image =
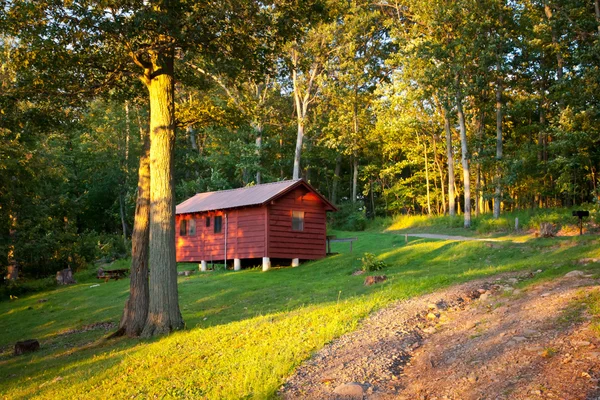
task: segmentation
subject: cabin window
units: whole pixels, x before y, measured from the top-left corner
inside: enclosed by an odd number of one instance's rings
[[[211,217],[209,216],[207,217],[206,218],[206,226],[207,228],[210,227],[211,223]]]
[[[181,220],[180,223],[180,236],[186,236],[187,234],[187,220]]]
[[[222,216],[215,216],[214,221],[214,233],[221,233],[222,225]]]
[[[195,219],[191,219],[190,221],[189,219],[189,235],[191,236],[195,236],[196,234],[196,223]]]
[[[302,211],[292,211],[292,230],[295,231],[303,231],[304,229],[304,212]]]

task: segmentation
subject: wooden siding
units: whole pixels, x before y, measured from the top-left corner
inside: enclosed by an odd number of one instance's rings
[[[299,187],[275,200],[269,205],[268,214],[269,222],[267,255],[272,258],[282,258],[287,259],[298,258],[306,260],[323,258],[326,254],[326,216],[325,205],[318,196],[303,187]],[[304,211],[304,231],[292,231],[292,211]]]
[[[252,258],[260,258],[266,255],[265,241],[266,233],[265,218],[266,206],[230,210],[226,212],[220,211],[215,211],[191,214],[176,215],[176,232],[177,262],[223,261],[225,251],[225,232],[227,228],[227,259],[231,260],[235,258],[245,259]],[[180,236],[180,221],[184,219],[188,220],[194,218],[196,221],[196,236]],[[214,216],[223,216],[221,233],[214,233]],[[211,216],[211,227],[206,227],[205,218]],[[227,221],[224,215],[227,214]]]

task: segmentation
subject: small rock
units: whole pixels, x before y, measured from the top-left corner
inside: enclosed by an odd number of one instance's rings
[[[571,341],[571,344],[576,347],[585,347],[590,345],[591,343],[588,341],[583,340],[579,341]]]
[[[365,278],[364,285],[366,286],[370,286],[377,283],[384,282],[386,279],[387,281],[387,276],[383,275],[381,276],[368,276]]]
[[[536,274],[543,272],[541,269],[539,269],[534,272]]]
[[[334,393],[341,396],[345,396],[351,398],[362,399],[364,394],[364,390],[363,386],[357,383],[347,383],[336,387],[334,390]]]
[[[539,346],[528,346],[527,348],[526,346],[526,351],[534,353],[540,353],[544,350],[543,347]]]
[[[436,332],[436,328],[434,327],[428,327],[424,329],[423,328],[423,332],[428,334],[432,334]]]
[[[527,337],[528,338],[537,337],[541,336],[539,332],[535,330],[529,329],[524,329],[523,332],[523,336]]]
[[[526,337],[520,336],[515,336],[511,338],[513,339],[512,340],[518,343],[521,342],[526,341],[527,339]]]
[[[542,294],[541,293],[540,297],[546,297],[550,296],[550,293],[547,292]]]
[[[476,382],[478,378],[475,374],[471,373],[471,375],[470,373],[467,379],[470,383],[474,383]]]
[[[478,288],[478,292],[481,294],[483,294],[487,291],[486,290],[481,288],[479,290]]]
[[[487,293],[483,293],[480,297],[479,296],[480,300],[486,300],[490,297],[490,293],[489,292],[485,292]]]
[[[507,281],[512,284],[514,285],[514,284],[518,283],[518,279],[516,278],[509,278]]]
[[[514,291],[514,288],[510,286],[504,286],[503,289],[504,292],[510,292]]]
[[[38,340],[34,339],[27,339],[29,340],[20,341],[15,344],[14,351],[14,355],[19,355],[32,352],[39,350],[40,346],[40,344]]]
[[[569,272],[563,277],[568,278],[573,278],[582,277],[584,274],[584,272],[578,270],[574,270]]]
[[[465,326],[465,328],[466,330],[470,330],[476,327],[477,325],[477,323],[475,322],[468,322]]]

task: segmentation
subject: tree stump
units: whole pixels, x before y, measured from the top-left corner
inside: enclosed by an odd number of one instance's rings
[[[68,268],[57,272],[56,279],[58,284],[61,285],[73,284],[77,282],[73,279],[72,269]]]
[[[15,344],[14,351],[14,356],[32,352],[39,350],[40,346],[39,341],[35,339],[30,339],[28,340],[20,341]]]

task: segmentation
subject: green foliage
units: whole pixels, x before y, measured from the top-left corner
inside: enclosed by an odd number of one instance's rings
[[[349,231],[364,231],[367,226],[367,219],[363,210],[357,205],[349,202],[343,204],[338,207],[338,211],[334,213],[330,213],[328,217],[330,226],[334,229]]]
[[[384,261],[379,259],[375,254],[371,253],[364,253],[361,259],[361,270],[366,272],[377,271],[381,270],[387,267],[387,265]]]

